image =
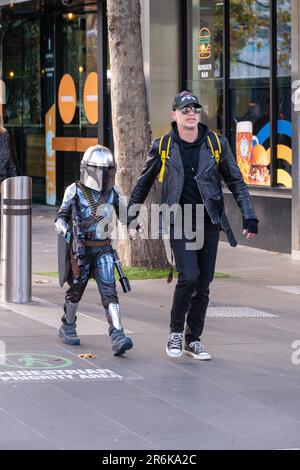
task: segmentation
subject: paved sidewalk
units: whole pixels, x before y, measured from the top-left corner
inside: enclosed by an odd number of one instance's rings
[[[231,275],[229,279],[216,279],[212,285],[210,306],[203,341],[213,356],[213,361],[203,362],[184,355],[180,360],[169,359],[164,352],[168,333],[169,311],[175,283],[168,285],[165,280],[132,281],[132,292],[125,295],[119,289],[124,325],[134,340],[134,348],[123,357],[113,357],[104,314],[95,283],[90,282],[79,309],[79,329],[81,336],[81,347],[67,346],[56,336],[62,309],[64,290],[59,287],[57,278],[44,274],[57,271],[56,252],[56,235],[53,229],[53,220],[58,209],[35,205],[33,213],[33,302],[27,305],[0,304],[0,397],[0,449],[267,449],[300,448],[300,358],[300,262],[291,262],[289,256],[246,247],[231,248],[225,243],[220,244],[217,271]],[[97,357],[84,359],[78,356],[83,353],[93,353]]]

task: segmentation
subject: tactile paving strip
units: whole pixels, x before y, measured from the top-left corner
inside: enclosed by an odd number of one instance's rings
[[[282,291],[291,294],[296,295],[300,295],[300,286],[292,285],[271,285],[266,287]]]
[[[5,304],[5,308],[30,319],[34,320],[55,328],[58,328],[61,322],[62,311],[56,304],[34,297],[33,296],[33,301],[28,304],[17,304],[11,303]],[[108,335],[108,322],[100,320],[81,313],[77,313],[78,320],[77,321],[77,331],[78,335]],[[134,332],[124,329],[124,332],[132,334]],[[3,302],[0,306],[4,307]]]
[[[263,318],[276,317],[278,316],[271,313],[244,306],[212,306],[208,307],[207,314],[208,317],[212,317],[247,318]]]

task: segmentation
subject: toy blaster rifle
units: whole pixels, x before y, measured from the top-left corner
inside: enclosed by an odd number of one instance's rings
[[[85,250],[84,241],[85,240],[84,233],[82,229],[80,218],[77,211],[76,202],[73,198],[72,205],[72,210],[73,232],[73,242],[72,240],[73,248],[73,252],[79,268],[83,267],[84,265]]]
[[[114,248],[113,250],[114,262],[119,275],[119,280],[120,282],[124,293],[128,293],[131,289],[130,283],[127,277],[125,277],[122,267],[120,259],[118,254],[116,250]]]

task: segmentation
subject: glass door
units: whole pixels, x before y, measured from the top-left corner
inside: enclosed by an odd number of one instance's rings
[[[97,16],[96,5],[85,6],[82,10],[67,11],[62,13],[60,35],[55,37],[57,42],[60,36],[61,41],[56,48],[56,88],[57,92],[56,135],[61,138],[62,147],[65,145],[69,149],[64,151],[63,148],[57,152],[58,170],[57,197],[60,201],[65,187],[79,178],[80,161],[82,157],[82,153],[78,144],[80,137],[83,141],[89,137],[89,142],[93,143],[93,139],[97,139],[98,108],[97,45]]]

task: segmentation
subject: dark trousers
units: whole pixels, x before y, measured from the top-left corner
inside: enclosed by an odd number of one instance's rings
[[[96,280],[98,288],[104,308],[108,308],[109,303],[118,303],[118,299],[114,271],[114,260],[111,246],[107,246],[103,247],[85,247],[85,262],[84,266],[80,271],[76,265],[76,260],[75,264],[71,263],[70,275],[68,281],[69,287],[66,292],[65,301],[67,302],[78,303],[81,299],[87,285],[89,278],[92,277]]]
[[[214,225],[206,219],[204,233],[204,242],[203,247],[199,250],[187,250],[185,245],[187,240],[183,237],[182,239],[176,239],[172,238],[172,230],[170,240],[175,260],[177,270],[179,275],[173,298],[173,303],[171,311],[171,315],[170,332],[183,332],[186,319],[185,339],[187,343],[200,339],[204,326],[205,317],[209,299],[209,286],[214,276],[215,267],[220,231],[220,225]]]

